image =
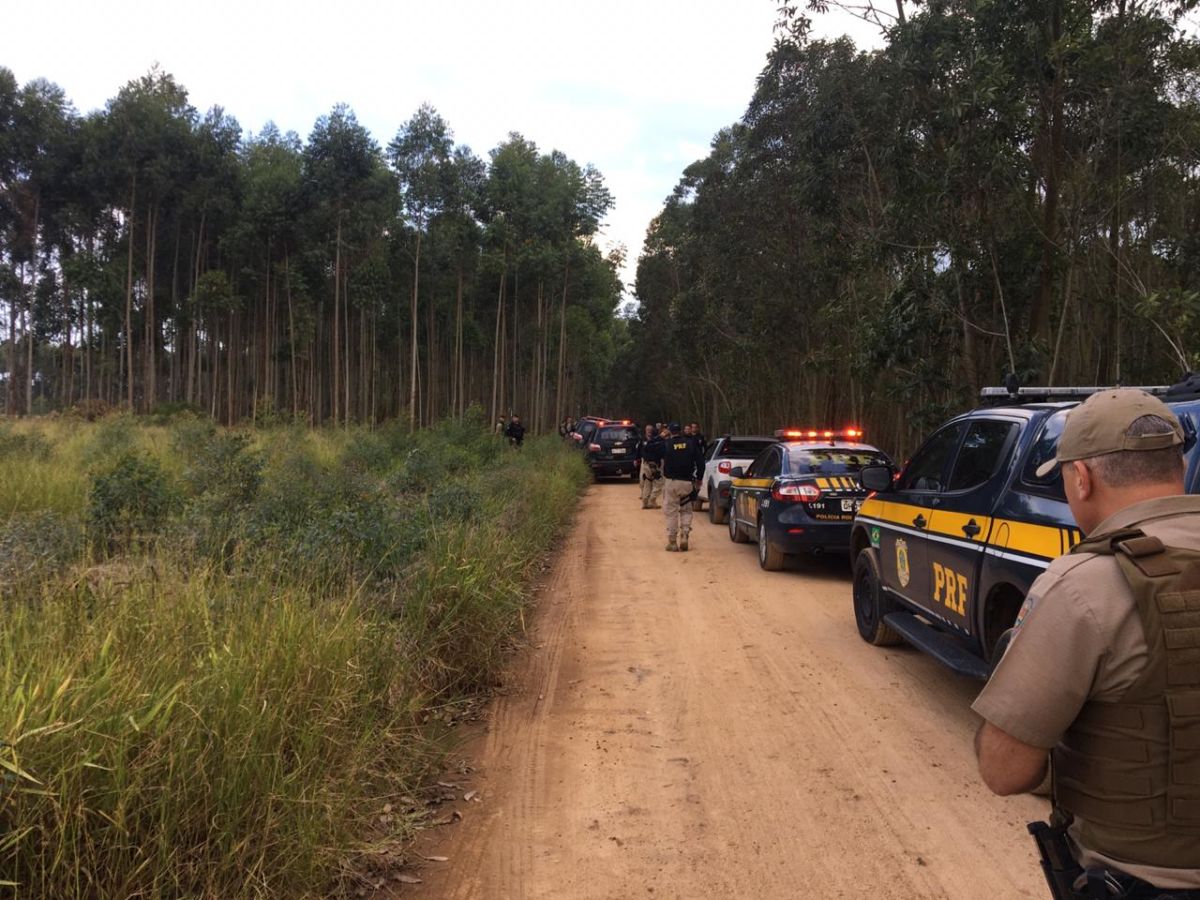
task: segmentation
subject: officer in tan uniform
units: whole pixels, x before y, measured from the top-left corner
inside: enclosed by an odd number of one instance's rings
[[[1031,588],[1005,654],[973,707],[985,720],[975,739],[980,773],[988,788],[1001,795],[1030,791],[1041,784],[1050,761],[1054,810],[1050,826],[1031,824],[1043,856],[1043,869],[1055,897],[1200,898],[1200,497],[1184,495],[1183,429],[1164,403],[1140,390],[1120,389],[1095,394],[1068,415],[1055,458],[1038,470],[1042,477],[1060,465],[1068,504],[1086,539],[1069,554],[1054,561]]]

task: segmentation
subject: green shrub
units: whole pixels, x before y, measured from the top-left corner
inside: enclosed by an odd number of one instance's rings
[[[42,435],[36,432],[20,432],[7,425],[0,425],[0,458],[11,457],[22,457],[26,459],[42,461],[48,460],[52,453],[52,444]]]
[[[137,545],[146,546],[153,543],[166,524],[169,516],[179,505],[181,497],[158,463],[146,456],[128,451],[119,457],[112,466],[99,472],[93,479],[88,510],[88,528],[97,544],[110,550],[130,549]]]

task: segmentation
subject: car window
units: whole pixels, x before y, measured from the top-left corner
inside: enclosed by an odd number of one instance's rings
[[[764,477],[763,475],[770,463],[770,458],[772,450],[769,448],[761,453],[750,465],[745,472],[745,477],[750,478]]]
[[[858,450],[831,448],[826,449],[803,448],[791,450],[789,471],[793,474],[838,474],[857,473],[864,465],[889,465],[890,461],[884,453],[874,450]]]
[[[585,440],[590,438],[590,437],[597,427],[595,423],[591,422],[585,422],[578,426],[578,432]]]
[[[902,474],[899,484],[899,490],[934,491],[944,491],[949,466],[966,426],[962,421],[945,428],[938,432],[926,442],[912,459]]]
[[[717,453],[718,449],[723,443],[722,439],[717,440],[707,446],[704,457],[706,462],[712,459]]]
[[[773,445],[774,441],[770,440],[730,440],[723,443],[718,456],[725,458],[739,458],[752,459],[756,457],[765,449]]]
[[[636,441],[638,438],[638,433],[636,429],[632,427],[622,426],[601,428],[598,436],[598,440],[605,441]]]
[[[967,490],[986,483],[998,472],[1006,457],[1011,438],[1017,427],[1016,423],[1009,421],[980,419],[970,423],[957,456],[949,483],[949,491]]]
[[[1069,410],[1063,409],[1050,416],[1044,424],[1028,456],[1022,471],[1021,481],[1023,485],[1061,500],[1065,500],[1061,471],[1057,468],[1047,476],[1038,477],[1036,469],[1054,456]]]
[[[781,472],[782,464],[781,459],[781,455],[778,448],[771,448],[766,451],[764,455],[765,459],[765,464],[758,477],[764,478],[778,476]]]

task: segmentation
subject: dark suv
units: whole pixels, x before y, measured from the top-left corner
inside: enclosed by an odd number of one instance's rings
[[[638,478],[638,464],[636,452],[640,438],[638,426],[624,422],[598,425],[586,446],[586,460],[596,478],[604,476],[628,476],[635,480]]]
[[[1065,500],[1060,472],[1040,478],[1035,470],[1053,456],[1072,402],[1020,403],[1032,394],[1024,394],[1008,405],[981,408],[950,420],[927,439],[901,473],[882,467],[866,468],[860,475],[863,485],[873,491],[857,512],[851,539],[854,579],[853,592],[856,623],[862,639],[879,646],[904,639],[961,673],[985,679],[1006,645],[1007,637],[1032,582],[1054,559],[1070,550],[1081,538]],[[1176,392],[1162,397],[1185,427],[1187,459],[1186,490],[1200,493],[1200,454],[1195,447],[1200,420],[1200,391],[1193,396]],[[1047,400],[1066,393],[1046,389]]]

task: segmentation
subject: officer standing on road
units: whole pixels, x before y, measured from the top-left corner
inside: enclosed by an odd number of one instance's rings
[[[639,461],[639,477],[642,505],[643,509],[656,508],[661,507],[664,481],[661,468],[665,452],[665,442],[654,430],[653,426],[647,425],[644,430],[643,439],[639,442],[637,453]]]
[[[692,516],[692,503],[690,498],[701,483],[704,466],[703,456],[694,437],[682,434],[680,424],[672,422],[668,427],[670,435],[666,442],[663,466],[663,473],[666,480],[663,497],[668,542],[666,547],[668,551],[688,551]]]
[[[706,439],[701,430],[699,422],[693,422],[688,425],[688,433],[695,439],[699,446],[702,456],[706,453],[707,445]]]
[[[1041,783],[1050,760],[1054,809],[1050,824],[1030,825],[1043,856],[1043,869],[1055,897],[1200,898],[1200,497],[1184,495],[1183,429],[1163,402],[1135,388],[1098,392],[1069,413],[1054,459],[1037,471],[1043,478],[1060,465],[1068,504],[1086,539],[1054,563],[1033,583],[1004,656],[973,707],[985,720],[975,740],[980,772],[989,789],[1004,795],[1032,790]]]
[[[504,432],[511,445],[518,448],[522,446],[525,432],[525,428],[521,422],[519,416],[513,415]]]

